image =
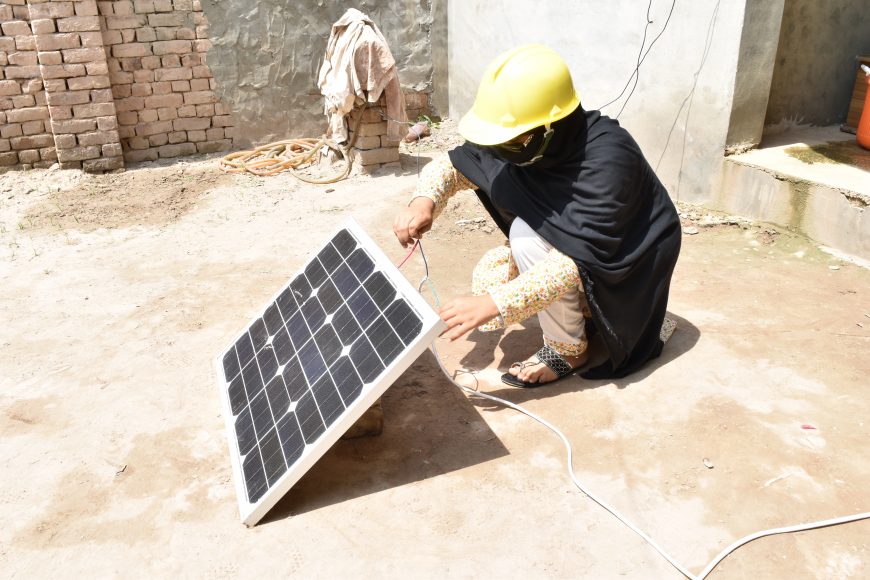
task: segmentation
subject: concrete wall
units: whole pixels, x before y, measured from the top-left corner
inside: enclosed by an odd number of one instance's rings
[[[858,55],[870,55],[870,4],[865,0],[834,0],[823,2],[815,0],[786,0],[766,120],[767,126],[786,121],[817,125],[829,125],[841,123],[845,119],[853,87],[856,63],[854,57]]]
[[[431,49],[433,69],[433,84],[430,102],[430,106],[435,113],[447,116],[449,109],[449,76],[448,37],[449,33],[448,18],[448,0],[432,0],[432,13],[433,21],[429,36],[431,44]]]
[[[747,0],[735,81],[733,102],[726,144],[728,150],[738,152],[758,145],[761,141],[772,78],[772,72],[778,47],[784,0]]]
[[[675,198],[699,202],[710,199],[719,184],[731,115],[744,20],[745,1],[700,0],[693,2],[677,2],[668,26],[642,63],[636,90],[618,120],[636,137],[648,159]],[[449,3],[450,113],[456,117],[470,108],[479,78],[488,62],[502,51],[519,44],[540,42],[560,51],[569,63],[584,106],[590,109],[599,108],[619,94],[635,67],[646,21],[646,3],[628,0],[605,2],[586,0],[541,3],[529,0],[467,0]],[[647,47],[663,27],[672,3],[654,2],[646,41]],[[616,117],[626,97],[603,109],[606,114]],[[772,2],[769,9],[775,11],[780,2]]]
[[[223,100],[231,106],[239,128],[240,143],[261,143],[284,138],[322,135],[326,125],[322,99],[316,83],[332,24],[350,7],[356,7],[374,20],[384,34],[397,61],[401,84],[405,90],[432,92],[435,63],[446,64],[446,37],[431,33],[435,30],[446,29],[446,13],[443,0],[364,0],[354,3],[326,2],[311,0],[259,0],[255,2],[242,2],[235,0],[203,0],[203,8],[211,23],[210,36],[214,46],[209,56],[209,64],[221,84]]]

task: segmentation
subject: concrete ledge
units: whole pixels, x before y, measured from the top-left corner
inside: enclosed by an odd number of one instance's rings
[[[865,260],[870,259],[870,151],[863,150],[854,142],[854,136],[843,133],[833,127],[803,129],[769,139],[763,148],[727,158],[724,166],[722,188],[712,205],[717,209],[752,219],[779,224],[830,247]]]

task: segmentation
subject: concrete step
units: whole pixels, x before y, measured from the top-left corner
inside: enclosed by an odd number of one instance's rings
[[[713,205],[719,209],[750,219],[770,222],[804,235],[826,246],[864,260],[870,260],[870,152],[857,145],[854,135],[841,132],[838,127],[810,127],[796,129],[765,139],[760,148],[744,153],[727,157],[723,173],[723,183]]]

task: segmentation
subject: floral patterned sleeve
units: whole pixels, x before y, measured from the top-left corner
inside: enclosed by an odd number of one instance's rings
[[[565,294],[582,286],[577,266],[573,259],[554,249],[549,252],[547,258],[537,263],[528,270],[504,284],[491,287],[487,290],[498,308],[504,325],[521,321],[542,311]]]
[[[477,187],[457,170],[453,166],[447,154],[437,158],[423,168],[414,194],[412,198],[421,197],[426,197],[432,200],[435,204],[432,216],[437,217],[446,206],[448,201],[456,192],[466,189],[473,189]]]
[[[550,252],[547,258],[534,266],[523,274],[519,274],[511,256],[509,246],[502,246],[487,253],[475,269],[472,290],[475,295],[490,293],[502,316],[482,326],[480,330],[491,330],[526,319],[545,309],[567,292],[578,288],[581,284],[577,267],[573,260],[555,249]],[[442,212],[450,198],[458,191],[477,188],[474,184],[452,166],[448,155],[437,158],[423,168],[418,184],[412,198],[425,197],[436,203],[432,214],[436,217]]]

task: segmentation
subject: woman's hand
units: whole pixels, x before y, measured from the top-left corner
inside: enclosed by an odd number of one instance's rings
[[[424,233],[428,232],[432,225],[433,219],[433,212],[435,205],[431,199],[424,197],[417,197],[412,200],[408,207],[401,210],[394,220],[393,227],[394,232],[400,244],[405,248],[412,243],[414,239],[420,239]]]
[[[449,327],[441,334],[452,341],[462,336],[477,327],[491,320],[499,315],[499,310],[489,294],[478,296],[464,296],[452,299],[446,302],[440,310],[439,314]]]

